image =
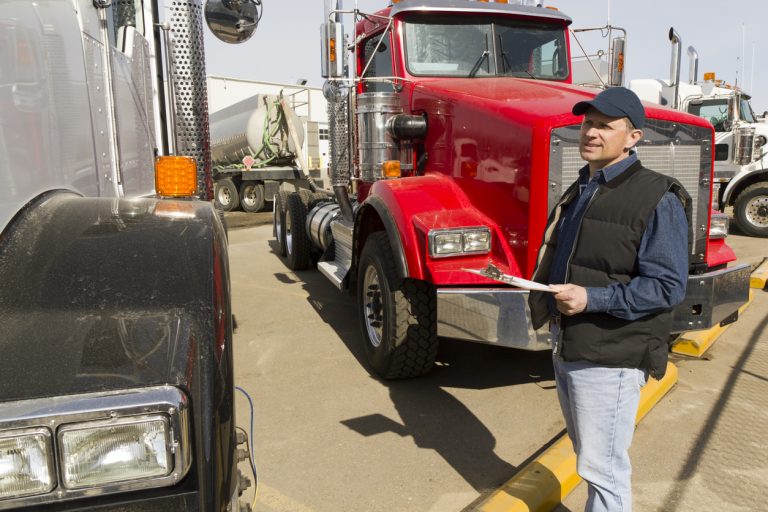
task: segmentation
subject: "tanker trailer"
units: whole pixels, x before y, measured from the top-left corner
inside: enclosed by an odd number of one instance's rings
[[[302,149],[304,141],[304,129],[302,121],[281,95],[256,94],[210,115],[211,150],[214,184],[214,197],[216,206],[225,211],[232,211],[240,205],[245,212],[257,212],[265,206],[265,199],[276,195],[282,183],[290,183],[296,189],[315,189]],[[314,177],[319,179],[321,172],[317,169]]]

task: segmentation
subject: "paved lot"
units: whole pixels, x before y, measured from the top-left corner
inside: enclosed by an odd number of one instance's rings
[[[229,231],[234,310],[239,326],[235,339],[236,383],[250,392],[256,405],[254,432],[257,463],[261,479],[257,511],[459,511],[510,477],[523,464],[564,429],[553,387],[549,354],[531,353],[452,341],[442,342],[438,367],[427,378],[393,383],[373,379],[364,361],[353,296],[339,292],[315,271],[291,272],[274,252],[269,213],[259,213],[235,222],[253,226]],[[755,476],[767,477],[765,445],[753,445],[761,460],[754,460],[752,473],[740,464],[737,452],[727,468],[713,450],[728,451],[730,436],[755,439],[766,420],[764,413],[756,427],[744,428],[743,408],[758,385],[766,397],[766,355],[748,367],[741,356],[750,340],[759,340],[768,300],[760,299],[712,350],[713,361],[680,361],[681,379],[676,389],[638,428],[634,449],[637,510],[743,510],[717,506],[718,501],[699,492],[704,484],[713,496],[726,495],[730,484],[721,489],[715,484],[721,472],[750,483]],[[765,241],[732,235],[729,239],[742,260],[758,264],[764,252]],[[582,485],[560,510],[581,510],[585,494]],[[238,425],[248,426],[247,402],[238,396]],[[747,373],[731,371],[741,362],[741,368],[758,376],[751,387],[743,386]],[[739,491],[752,497],[759,492],[742,487],[753,484],[744,483]],[[729,412],[736,399],[743,407]],[[695,469],[707,467],[704,477]]]

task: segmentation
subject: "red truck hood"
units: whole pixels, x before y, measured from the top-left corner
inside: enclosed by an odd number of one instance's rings
[[[600,91],[599,89],[542,80],[510,78],[505,76],[491,78],[459,78],[424,80],[418,83],[414,89],[414,109],[419,110],[418,98],[422,95],[436,97],[449,103],[456,102],[467,104],[473,104],[480,109],[495,112],[502,116],[517,119],[524,123],[533,125],[546,121],[547,125],[553,127],[580,123],[582,118],[571,114],[571,108],[579,101],[592,99]],[[709,127],[707,122],[697,117],[653,104],[644,103],[647,117],[682,122],[704,127]]]

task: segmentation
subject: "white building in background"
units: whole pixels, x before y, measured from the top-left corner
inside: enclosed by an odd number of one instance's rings
[[[305,154],[310,158],[314,159],[319,158],[320,162],[319,167],[325,171],[327,167],[329,150],[327,111],[327,103],[320,88],[302,85],[257,81],[217,76],[207,76],[209,112],[213,113],[240,101],[258,94],[282,95],[287,99],[289,104],[304,123],[305,133]]]

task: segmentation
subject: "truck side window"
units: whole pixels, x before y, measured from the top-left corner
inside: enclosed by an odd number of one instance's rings
[[[393,77],[393,71],[389,32],[387,31],[379,35],[376,35],[367,40],[363,47],[363,66],[369,65],[365,74],[365,78],[382,77]],[[392,92],[393,90],[391,83],[385,82],[366,82],[366,92]]]
[[[108,13],[107,17],[108,23],[110,41],[110,45],[122,51],[125,31],[127,27],[134,27],[140,34],[144,35],[143,4],[143,0],[113,0],[112,4],[108,8]]]
[[[714,100],[692,101],[688,107],[688,113],[701,117],[709,121],[714,127],[716,132],[721,132],[725,131],[725,123],[728,118],[728,99],[716,99]]]

